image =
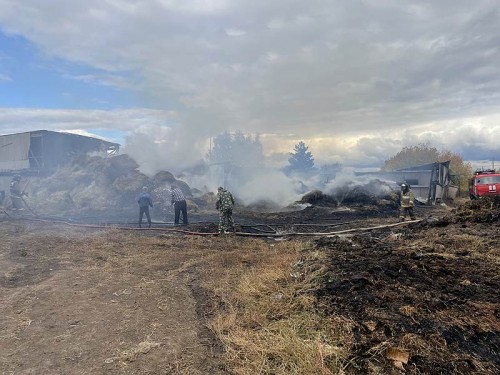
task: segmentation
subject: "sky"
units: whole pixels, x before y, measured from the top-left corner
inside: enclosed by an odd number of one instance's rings
[[[365,167],[378,167],[403,147],[426,142],[439,149],[451,150],[472,161],[500,161],[500,2],[496,0],[431,0],[411,1],[389,0],[48,0],[0,0],[0,135],[42,129],[99,136],[118,143],[142,164],[157,165],[163,169],[183,168],[197,162],[207,154],[211,138],[224,131],[239,131],[260,135],[269,165],[284,165],[295,144],[304,140],[318,164],[335,163]]]

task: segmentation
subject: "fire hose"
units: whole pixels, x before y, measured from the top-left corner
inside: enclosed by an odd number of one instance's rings
[[[414,220],[369,227],[355,228],[323,233],[311,232],[298,232],[276,233],[257,233],[235,232],[229,233],[238,236],[259,237],[276,238],[290,236],[324,236],[329,237],[343,234],[387,228],[405,225],[420,222],[422,219]],[[68,226],[98,229],[111,229],[137,231],[149,231],[172,232],[190,235],[211,236],[216,236],[221,235],[221,233],[215,232],[202,232],[190,231],[173,228],[139,228],[135,227],[113,226],[100,225],[90,224],[72,223],[62,220],[49,220],[37,218],[18,218],[23,220],[50,223],[63,224]]]

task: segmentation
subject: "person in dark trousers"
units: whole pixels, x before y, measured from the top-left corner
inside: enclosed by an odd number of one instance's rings
[[[137,199],[137,201],[139,205],[139,227],[142,227],[142,223],[143,215],[145,214],[148,222],[148,226],[150,229],[151,225],[151,219],[149,209],[149,207],[153,208],[153,203],[151,197],[151,196],[147,191],[147,187],[143,187],[142,191],[139,195]]]
[[[401,222],[405,221],[406,216],[409,216],[411,220],[415,220],[414,207],[414,195],[409,185],[405,183],[401,184],[400,208],[400,220]]]
[[[181,190],[175,185],[171,185],[171,204],[174,205],[174,210],[175,214],[174,223],[175,225],[179,225],[180,214],[182,211],[183,220],[183,224],[186,225],[188,224],[187,209],[187,205],[185,197]]]
[[[19,175],[15,175],[12,180],[10,184],[10,196],[12,203],[12,209],[15,210],[24,210],[23,200],[23,196],[24,196],[28,195],[23,191],[22,190],[20,184],[21,180],[21,176]]]
[[[218,190],[216,204],[216,208],[219,212],[219,233],[228,233],[228,231],[234,231],[234,223],[232,217],[232,210],[235,202],[233,197],[231,193],[222,187],[219,187]]]

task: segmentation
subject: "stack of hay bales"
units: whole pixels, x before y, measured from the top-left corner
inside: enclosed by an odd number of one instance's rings
[[[170,208],[170,185],[175,182],[187,197],[191,197],[191,189],[186,183],[178,180],[169,172],[163,171],[159,172],[150,179],[138,170],[138,165],[129,155],[124,154],[108,158],[104,158],[96,156],[80,156],[50,176],[32,180],[32,195],[29,200],[30,205],[38,214],[70,216],[88,215],[103,215],[110,217],[123,218],[123,215],[136,215],[137,207],[136,199],[143,186],[147,187],[152,195],[155,206],[156,213],[163,213]]]

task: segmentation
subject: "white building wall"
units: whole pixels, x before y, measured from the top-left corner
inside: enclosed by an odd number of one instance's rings
[[[20,134],[0,136],[0,171],[28,169],[29,167],[30,133],[20,133]]]

